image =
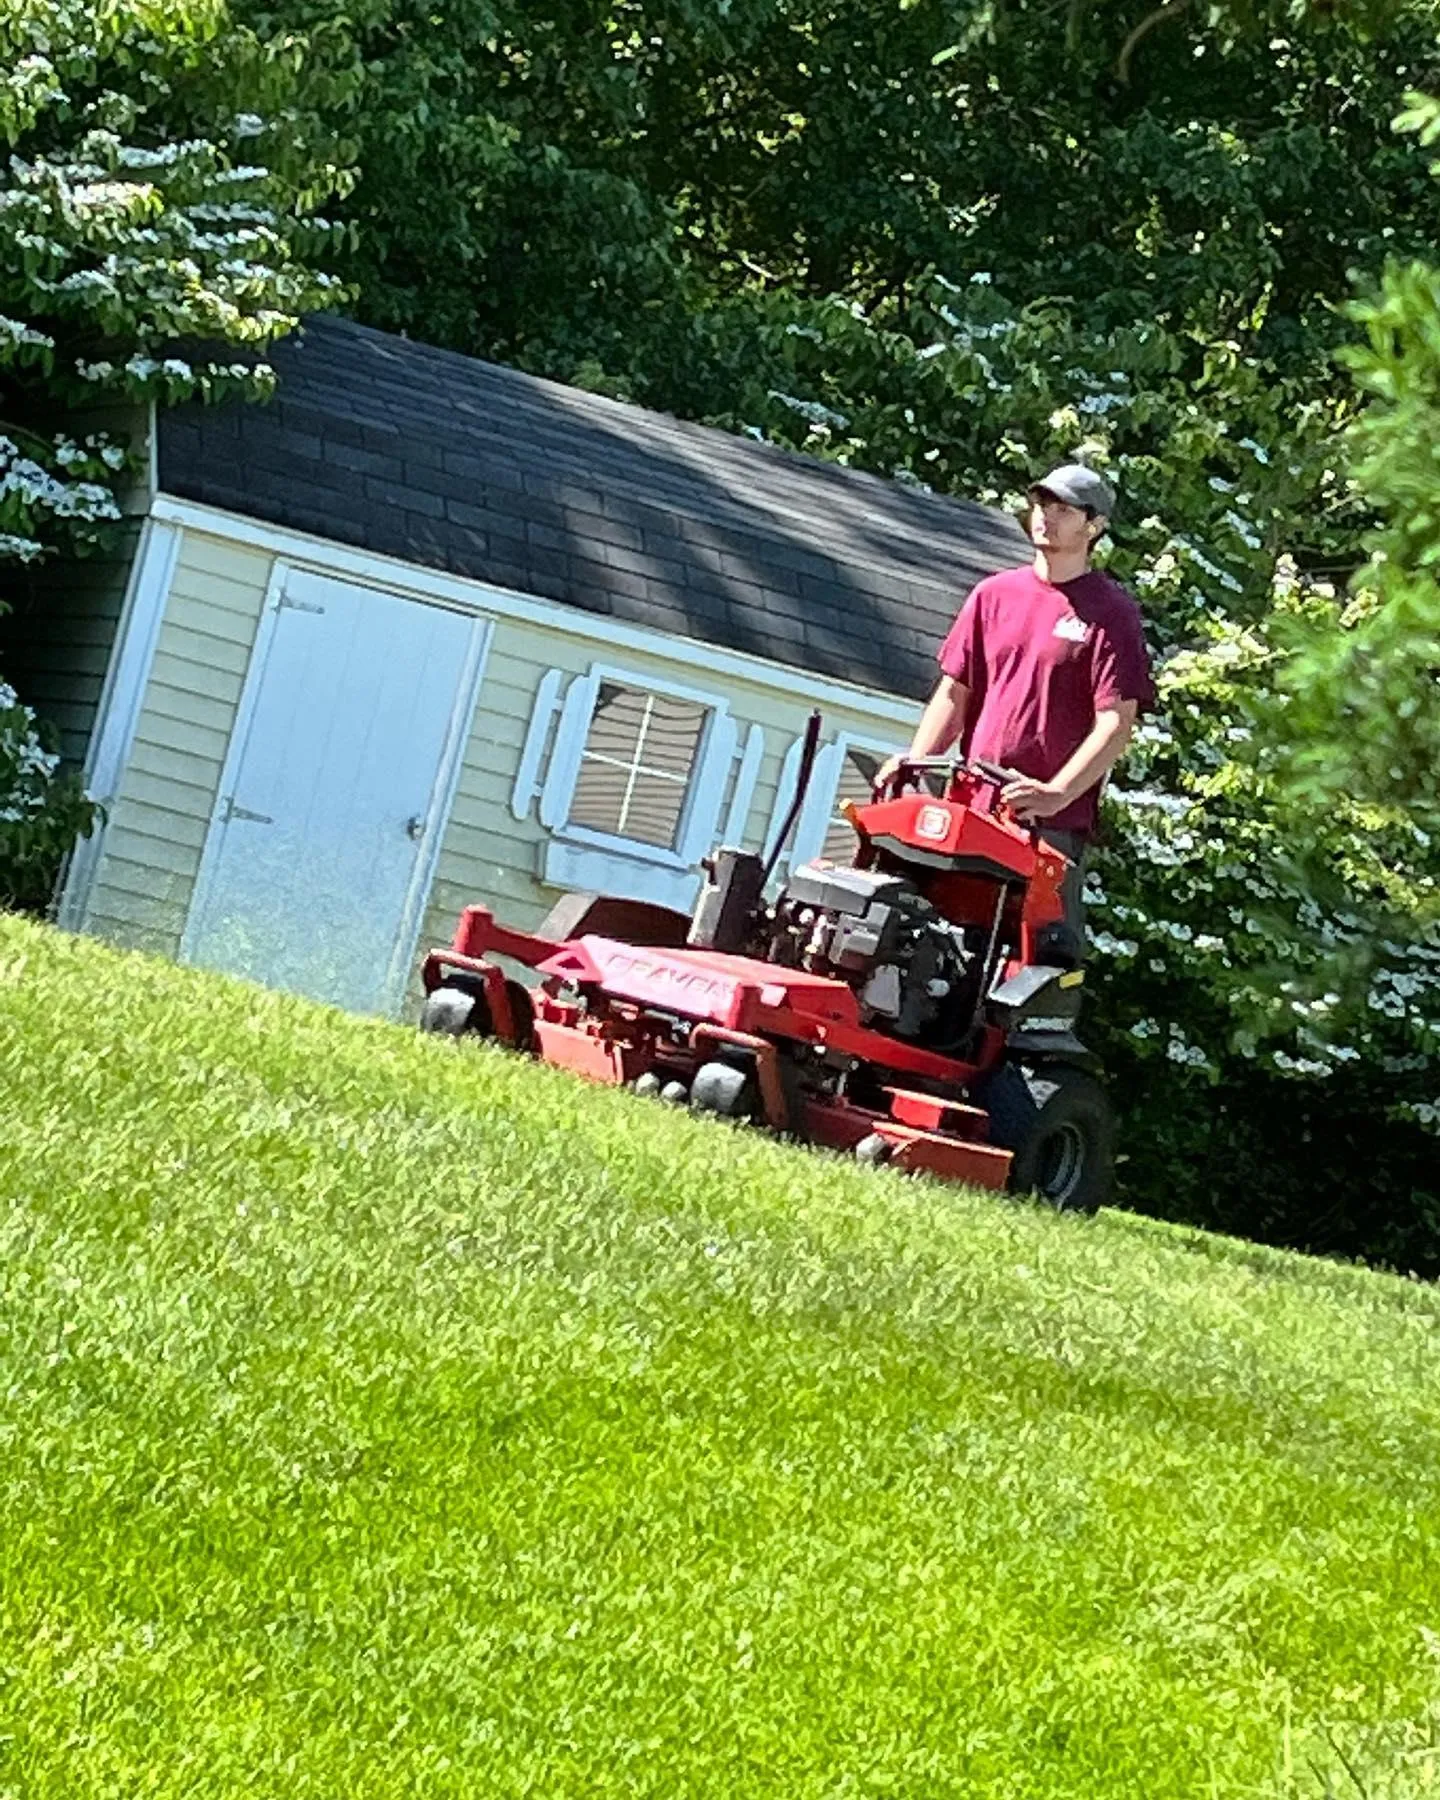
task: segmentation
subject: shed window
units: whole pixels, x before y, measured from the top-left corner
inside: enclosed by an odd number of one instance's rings
[[[674,851],[679,843],[687,794],[710,709],[691,700],[608,681],[600,682],[581,757],[569,813],[569,824]]]

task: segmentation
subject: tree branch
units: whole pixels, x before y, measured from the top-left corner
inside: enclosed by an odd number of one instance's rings
[[[1128,84],[1131,60],[1140,43],[1152,30],[1179,15],[1190,5],[1191,0],[1165,0],[1165,3],[1149,14],[1132,30],[1121,49],[1117,64],[1117,78],[1123,84]]]

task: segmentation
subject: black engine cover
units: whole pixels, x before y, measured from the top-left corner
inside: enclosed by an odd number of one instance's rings
[[[868,1013],[897,1036],[916,1041],[946,1040],[968,1027],[979,963],[963,934],[950,926],[905,876],[851,867],[820,859],[794,869],[775,910],[771,958],[838,975],[850,982]]]
[[[706,880],[698,900],[686,941],[690,946],[740,954],[753,938],[765,882],[765,864],[757,854],[722,846],[703,862]]]
[[[839,865],[822,859],[795,868],[786,882],[785,899],[792,904],[809,906],[825,911],[864,917],[875,904],[891,906],[902,905],[917,898],[913,885],[903,877]]]

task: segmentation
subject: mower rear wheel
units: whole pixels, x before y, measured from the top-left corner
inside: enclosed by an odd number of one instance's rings
[[[419,1028],[426,1033],[459,1037],[468,1034],[488,1036],[492,1030],[489,1007],[482,988],[477,984],[473,987],[456,983],[446,983],[431,991],[424,1002],[419,1021]]]
[[[1030,1069],[1008,1062],[991,1077],[980,1098],[989,1113],[991,1142],[1014,1153],[1008,1186],[1012,1192],[1033,1195],[1060,1211],[1092,1214],[1110,1199],[1113,1183],[1114,1117],[1105,1089],[1087,1071],[1061,1063]]]
[[[752,1071],[731,1063],[715,1060],[703,1064],[694,1077],[690,1090],[690,1104],[694,1110],[711,1112],[727,1118],[748,1119],[754,1115],[759,1099],[758,1086]]]

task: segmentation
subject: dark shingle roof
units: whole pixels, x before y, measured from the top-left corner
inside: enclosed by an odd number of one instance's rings
[[[979,577],[1025,558],[1025,538],[1007,517],[978,505],[950,500],[325,316],[275,350],[279,396],[266,406],[183,407],[161,417],[158,478],[163,491],[238,513],[838,678],[918,698],[933,684],[935,649],[964,593]]]

